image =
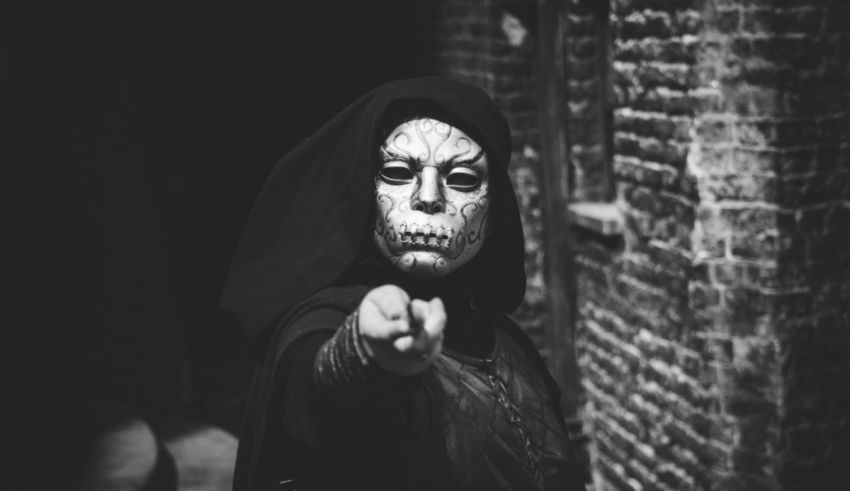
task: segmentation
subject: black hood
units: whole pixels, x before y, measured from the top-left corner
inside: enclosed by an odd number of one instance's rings
[[[370,247],[374,208],[374,179],[378,166],[378,150],[391,124],[400,117],[433,115],[462,129],[482,145],[488,156],[493,197],[491,203],[492,231],[477,257],[464,267],[441,280],[443,285],[462,281],[464,295],[474,296],[483,309],[511,313],[522,300],[525,292],[524,243],[517,203],[508,173],[511,145],[510,133],[506,121],[488,95],[476,86],[443,78],[426,77],[391,82],[372,90],[350,105],[281,159],[268,177],[250,214],[232,261],[221,299],[222,307],[229,317],[253,339],[275,324],[298,303],[322,289],[353,279],[352,270],[375,257]]]

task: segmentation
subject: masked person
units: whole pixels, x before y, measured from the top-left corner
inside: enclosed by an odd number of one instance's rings
[[[390,82],[364,95],[284,157],[270,175],[248,219],[223,292],[223,308],[253,337],[258,354],[239,447],[234,490],[296,489],[445,490],[456,489],[583,489],[583,471],[578,465],[562,419],[558,390],[533,345],[507,315],[519,305],[525,292],[524,244],[517,204],[507,170],[511,146],[508,126],[490,98],[476,86],[434,77]]]

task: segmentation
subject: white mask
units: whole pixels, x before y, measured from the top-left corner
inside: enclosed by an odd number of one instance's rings
[[[374,239],[380,251],[399,269],[420,277],[441,277],[455,270],[470,260],[479,252],[488,233],[489,190],[487,158],[481,146],[461,130],[441,121],[429,118],[416,118],[400,124],[387,137],[380,150],[380,169],[376,177],[376,219]]]

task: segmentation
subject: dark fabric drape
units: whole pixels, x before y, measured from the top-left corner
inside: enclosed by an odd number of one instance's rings
[[[518,208],[507,168],[511,151],[510,131],[494,103],[481,89],[465,83],[434,77],[392,81],[365,94],[282,158],[268,178],[250,214],[230,268],[222,297],[222,308],[253,339],[257,361],[240,442],[235,489],[263,489],[287,461],[278,430],[282,407],[279,368],[293,342],[311,333],[332,332],[357,306],[369,288],[385,283],[397,283],[414,297],[425,298],[438,295],[445,301],[450,318],[464,322],[481,315],[489,331],[494,323],[505,323],[527,349],[529,358],[538,366],[557,402],[557,389],[529,340],[504,314],[512,312],[522,300],[525,291],[524,242]],[[492,231],[476,258],[446,277],[427,281],[412,280],[387,265],[372,245],[375,174],[378,168],[378,149],[385,136],[403,116],[434,116],[462,129],[485,148],[490,166]],[[336,319],[341,322],[304,322],[308,319]],[[473,299],[477,314],[471,315],[470,304]],[[433,440],[433,448],[442,448],[441,442]]]
[[[488,154],[495,197],[492,203],[493,233],[480,254],[475,290],[479,299],[503,312],[513,311],[523,299],[525,286],[522,231],[516,201],[507,172],[511,148],[510,133],[506,122],[488,96],[476,86],[437,77],[427,77],[387,83],[361,97],[281,159],[265,183],[249,216],[240,242],[234,255],[222,296],[222,309],[252,338],[256,338],[297,303],[335,280],[361,256],[365,234],[370,233],[374,204],[374,176],[377,169],[377,153],[386,119],[401,105],[419,106],[417,110],[444,114],[482,144]]]

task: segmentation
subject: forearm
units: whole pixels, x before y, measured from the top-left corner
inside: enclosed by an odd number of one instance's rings
[[[370,378],[378,375],[379,370],[367,354],[363,346],[358,327],[358,310],[350,314],[332,337],[322,345],[315,358],[313,373],[314,386],[319,392],[326,393],[343,390],[354,385],[359,385],[367,382]]]
[[[294,328],[312,327],[312,333],[297,339],[287,348],[278,365],[278,388],[283,408],[280,414],[283,438],[293,449],[289,460],[295,465],[303,465],[300,460],[323,459],[342,449],[350,449],[386,462],[388,456],[395,455],[395,435],[404,434],[413,428],[409,414],[422,414],[421,410],[410,410],[423,405],[422,378],[397,375],[383,370],[357,346],[356,316],[337,311],[331,314],[300,319],[303,324]],[[326,328],[338,325],[334,332]]]

